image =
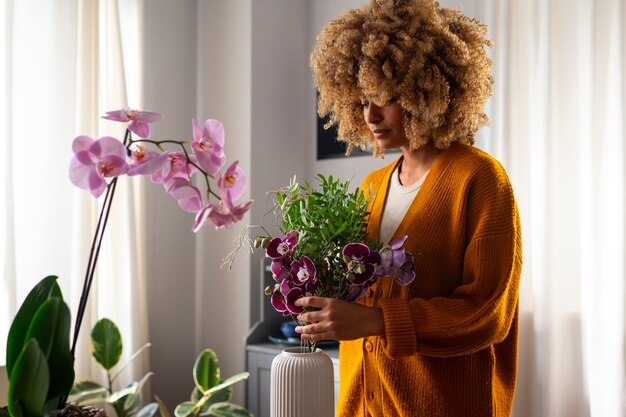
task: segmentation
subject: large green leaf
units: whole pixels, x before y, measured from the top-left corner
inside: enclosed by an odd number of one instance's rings
[[[36,339],[30,339],[16,360],[11,374],[8,395],[8,407],[10,414],[14,417],[39,417],[43,415],[43,408],[46,401],[50,380],[47,360]]]
[[[222,382],[216,385],[205,391],[205,395],[212,394],[236,383],[243,380],[247,379],[249,376],[249,372],[243,372],[238,374],[237,374],[228,378]]]
[[[159,412],[159,404],[155,402],[152,402],[140,409],[136,416],[137,417],[154,417],[157,412],[158,410]]]
[[[193,375],[194,381],[199,390],[204,392],[219,384],[220,377],[220,373],[217,355],[216,355],[214,351],[210,349],[205,349],[197,358],[193,370]]]
[[[70,351],[69,342],[71,320],[69,308],[61,298],[53,297],[43,302],[33,318],[27,332],[26,340],[33,338],[37,339],[40,348],[46,357],[50,374],[50,380],[55,382],[50,387],[47,399],[63,397],[70,392],[74,379],[73,359]]]
[[[109,370],[117,364],[121,356],[123,347],[121,334],[114,322],[107,318],[103,318],[97,322],[93,329],[91,334],[92,350],[92,354],[96,361],[102,365],[104,369]]]
[[[232,396],[232,386],[227,386],[220,390],[213,393],[204,404],[200,410],[200,414],[204,413],[212,404],[220,402],[227,402],[231,400]],[[204,396],[204,395],[196,386],[192,392],[191,401],[196,402],[200,401]]]
[[[195,407],[196,404],[192,402],[184,402],[182,403],[181,403],[175,408],[174,413],[175,417],[186,417],[190,415],[194,411]]]
[[[228,402],[222,402],[213,404],[206,412],[200,415],[203,416],[228,417],[252,417],[252,413],[248,410],[241,406]]]
[[[13,321],[8,334],[6,360],[7,375],[11,376],[14,365],[24,346],[26,339],[26,335],[32,319],[41,305],[51,297],[57,297],[62,298],[61,290],[56,282],[57,276],[48,276],[41,280],[29,293],[22,304]]]
[[[69,400],[71,402],[75,402],[79,404],[95,404],[104,401],[107,396],[108,392],[106,388],[97,382],[90,380],[83,380],[75,383],[70,393]]]

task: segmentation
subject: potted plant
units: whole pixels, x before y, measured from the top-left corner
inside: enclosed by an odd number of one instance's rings
[[[210,222],[217,228],[228,227],[240,220],[252,205],[252,200],[239,204],[234,203],[243,193],[247,177],[236,161],[225,169],[224,130],[220,121],[208,119],[202,126],[192,119],[192,141],[165,140],[158,141],[150,139],[150,124],[162,120],[160,113],[125,109],[105,113],[103,118],[128,124],[123,142],[108,135],[97,139],[82,135],[75,138],[72,145],[74,156],[70,164],[70,179],[77,187],[90,191],[95,198],[105,194],[92,243],[76,317],[72,341],[70,346],[70,311],[63,298],[55,276],[46,277],[31,290],[14,319],[8,336],[7,351],[7,372],[9,380],[8,405],[0,409],[0,417],[38,417],[52,415],[93,414],[93,409],[80,409],[66,404],[74,380],[74,354],[114,196],[118,178],[124,175],[149,175],[154,183],[161,184],[169,195],[175,198],[182,209],[195,214],[194,233]],[[199,176],[206,190],[203,194],[193,181],[193,175]],[[173,146],[176,150],[166,150],[165,146]]]

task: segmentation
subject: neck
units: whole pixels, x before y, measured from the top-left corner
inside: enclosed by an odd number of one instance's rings
[[[400,172],[400,180],[402,184],[407,186],[412,184],[424,176],[430,169],[441,152],[441,150],[437,149],[431,141],[416,150],[410,150],[407,146],[402,148],[403,157],[399,168]]]

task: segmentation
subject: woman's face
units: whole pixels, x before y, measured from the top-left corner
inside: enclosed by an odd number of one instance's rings
[[[372,133],[378,144],[383,150],[389,150],[408,145],[409,142],[403,127],[404,113],[402,107],[396,102],[392,102],[383,106],[378,106],[366,99],[362,99],[361,104],[363,108],[363,112],[364,120]]]

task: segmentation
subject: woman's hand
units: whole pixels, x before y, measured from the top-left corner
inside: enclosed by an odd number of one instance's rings
[[[319,310],[302,312],[297,319],[310,324],[296,327],[295,331],[301,334],[301,339],[310,341],[331,340],[351,340],[369,336],[384,336],[385,331],[383,314],[381,308],[369,307],[332,298],[318,297],[303,297],[295,301],[296,306],[319,308]]]

